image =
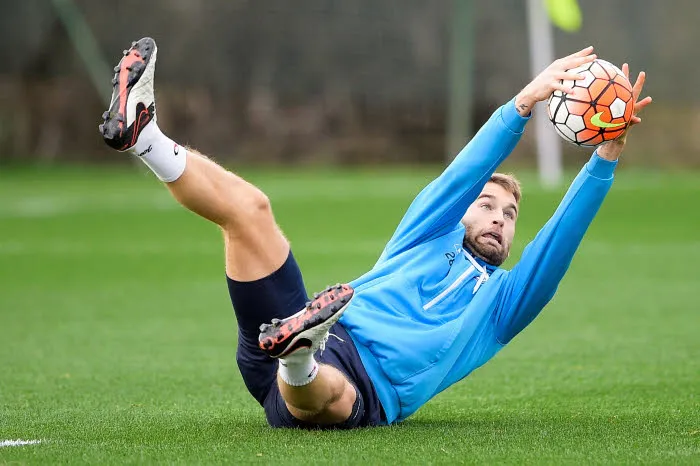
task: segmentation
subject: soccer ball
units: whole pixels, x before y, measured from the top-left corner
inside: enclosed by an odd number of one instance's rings
[[[566,94],[558,90],[551,95],[547,104],[548,116],[558,134],[567,141],[580,146],[593,147],[605,142],[613,140],[622,135],[628,126],[633,114],[634,101],[632,93],[632,86],[621,70],[605,60],[597,59],[592,62],[570,70],[583,75],[584,79],[575,81],[567,80],[561,81],[564,85],[573,89],[573,94]]]

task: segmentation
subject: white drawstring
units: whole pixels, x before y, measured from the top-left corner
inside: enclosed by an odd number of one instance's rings
[[[449,286],[429,302],[423,306],[423,310],[429,310],[441,301],[467,279],[470,278],[474,270],[478,271],[480,275],[473,290],[473,294],[475,294],[481,286],[484,283],[490,278],[486,270],[464,249],[462,249],[466,257],[472,265],[466,270]]]
[[[473,293],[476,293],[483,283],[485,283],[489,278],[487,271],[468,253],[466,249],[463,249],[464,254],[478,272],[481,274],[478,279],[473,290]]]
[[[478,278],[478,279],[473,290],[473,294],[477,292],[481,285],[487,281],[489,277],[485,272]]]
[[[336,335],[329,332],[324,336],[324,337],[321,342],[319,347],[321,354],[322,354],[325,349],[327,341],[330,335],[331,336],[332,336],[339,340],[340,342],[344,343],[345,341],[341,338]]]

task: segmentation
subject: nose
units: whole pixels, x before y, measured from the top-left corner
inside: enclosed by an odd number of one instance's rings
[[[497,225],[501,225],[499,226],[503,227],[505,222],[502,214],[495,214],[492,220],[492,224]]]

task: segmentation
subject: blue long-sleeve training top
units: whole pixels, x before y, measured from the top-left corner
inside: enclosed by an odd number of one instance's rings
[[[474,257],[462,247],[465,230],[460,221],[470,204],[475,201],[492,174],[518,143],[528,119],[518,114],[513,99],[497,110],[449,166],[415,198],[372,270],[352,282],[355,294],[340,321],[352,337],[367,372],[375,388],[389,423],[404,420],[434,396],[485,363],[536,317],[553,296],[584,234],[599,208],[612,183],[616,162],[607,161],[594,154],[575,179],[555,213],[524,251],[519,262],[509,271],[491,266]]]

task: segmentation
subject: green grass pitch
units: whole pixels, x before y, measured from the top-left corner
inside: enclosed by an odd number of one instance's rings
[[[221,237],[218,229],[179,207],[148,172],[61,169],[41,171],[13,170],[0,172],[0,440],[41,439],[42,444],[0,448],[0,464],[141,464],[162,463],[297,464],[610,463],[700,464],[700,216],[697,209],[700,173],[656,174],[622,171],[552,303],[530,327],[484,367],[430,402],[408,421],[396,426],[341,432],[311,432],[269,429],[256,402],[247,394],[235,364],[235,323],[224,281]],[[292,242],[310,291],[358,276],[372,265],[412,198],[438,172],[435,168],[393,171],[250,171],[243,174],[269,193],[277,219]],[[524,176],[525,196],[513,253],[515,259],[558,204],[563,191],[549,192],[539,189],[532,176]]]

